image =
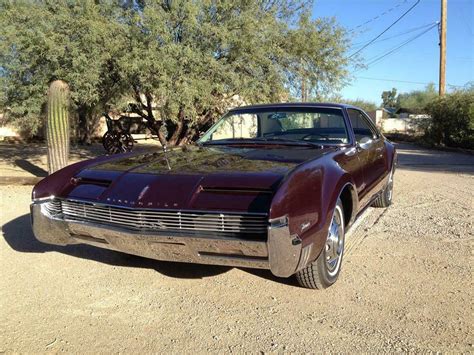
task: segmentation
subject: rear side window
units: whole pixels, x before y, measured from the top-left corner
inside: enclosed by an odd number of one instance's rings
[[[374,139],[378,138],[378,133],[375,129],[369,122],[367,117],[361,111],[354,109],[349,109],[347,110],[354,132],[356,141],[359,142],[364,138]]]

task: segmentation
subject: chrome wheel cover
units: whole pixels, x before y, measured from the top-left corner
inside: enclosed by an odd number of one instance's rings
[[[331,277],[337,274],[339,270],[341,264],[344,247],[344,227],[343,214],[342,210],[340,206],[336,205],[335,209],[330,226],[328,236],[326,241],[325,250],[325,260],[328,273]]]

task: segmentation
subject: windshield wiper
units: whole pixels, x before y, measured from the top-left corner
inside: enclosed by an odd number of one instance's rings
[[[274,142],[278,144],[302,146],[307,146],[319,148],[323,148],[323,145],[307,141],[306,141],[276,137],[259,137],[257,138],[238,138],[224,139],[212,141],[203,142],[202,145],[221,145],[244,144],[242,145],[250,144],[248,145],[255,144],[264,144]]]
[[[256,143],[255,139],[247,138],[229,138],[227,139],[223,139],[206,141],[201,143],[203,145],[217,145],[236,144],[254,144]]]
[[[324,146],[320,144],[308,141],[284,138],[272,136],[273,137],[260,137],[255,139],[260,140],[267,142],[271,141],[275,141],[285,143],[285,142],[289,144],[300,145],[312,146],[314,147],[323,148]]]

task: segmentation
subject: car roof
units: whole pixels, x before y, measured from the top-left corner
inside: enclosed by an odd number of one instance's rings
[[[231,109],[230,111],[250,110],[255,109],[259,109],[266,108],[264,109],[273,108],[314,108],[318,107],[337,108],[352,108],[361,109],[351,105],[339,103],[321,102],[322,103],[316,102],[294,102],[292,103],[280,103],[260,104],[236,107]]]

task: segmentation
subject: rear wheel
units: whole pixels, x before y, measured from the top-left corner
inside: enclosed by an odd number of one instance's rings
[[[102,141],[104,147],[108,154],[116,154],[125,152],[129,152],[133,150],[134,142],[133,137],[128,133],[121,133],[111,132],[107,131],[103,136]]]
[[[343,208],[342,201],[338,199],[332,218],[324,248],[317,259],[315,261],[296,273],[296,277],[300,285],[307,288],[316,289],[323,289],[328,287],[335,283],[340,273],[344,249],[345,232]]]
[[[131,134],[127,133],[122,133],[120,136],[121,148],[122,152],[130,152],[133,150],[134,142],[133,138],[132,138]]]
[[[387,184],[381,194],[372,204],[373,207],[382,208],[386,208],[390,206],[392,202],[393,192],[393,178],[394,170],[392,167]]]

